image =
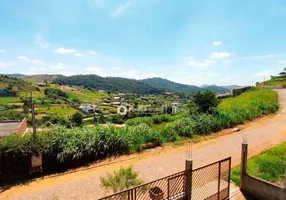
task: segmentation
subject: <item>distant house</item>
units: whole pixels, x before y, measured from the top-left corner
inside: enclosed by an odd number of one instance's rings
[[[165,92],[164,94],[167,96],[171,96],[175,94],[171,92]]]
[[[81,109],[83,112],[88,113],[94,113],[96,109],[96,106],[91,104],[84,104],[80,106],[79,109]]]
[[[8,92],[4,91],[5,90],[0,90],[0,96],[8,96]]]
[[[104,90],[98,90],[98,92],[102,92],[102,93],[106,91]]]
[[[120,100],[122,98],[117,96],[116,96],[112,99],[116,100]]]
[[[118,93],[119,96],[125,96],[127,94],[123,93]]]
[[[112,102],[112,105],[117,105],[115,106],[120,105],[121,105],[121,102]]]
[[[45,83],[37,83],[37,86],[42,87],[49,86],[49,84]]]

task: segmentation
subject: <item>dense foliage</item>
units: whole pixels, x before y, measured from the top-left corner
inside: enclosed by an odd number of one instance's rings
[[[76,76],[71,76],[67,77],[63,76],[58,78],[54,80],[54,83],[68,85],[80,86],[84,88],[89,89],[103,90],[115,92],[133,93],[142,94],[158,94],[163,92],[163,90],[149,85],[140,81],[138,81],[134,79],[123,78],[117,77],[108,77],[104,78],[96,75],[74,75]]]
[[[144,79],[141,81],[152,86],[161,88],[167,91],[179,93],[193,93],[199,91],[212,90],[210,91],[222,93],[228,91],[229,89],[225,87],[215,86],[213,85],[202,88],[192,85],[190,85],[182,84],[167,80],[168,79],[158,78],[147,78],[149,79]]]
[[[14,110],[2,110],[4,111],[0,111],[0,120],[23,120],[25,118],[25,114]]]
[[[216,98],[215,93],[214,93],[209,90],[208,90],[204,92],[197,91],[193,96],[193,101],[198,107],[198,111],[201,113],[214,113],[219,103],[219,100]]]

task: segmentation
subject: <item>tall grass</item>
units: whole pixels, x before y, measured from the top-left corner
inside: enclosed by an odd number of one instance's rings
[[[138,125],[142,123],[146,124],[150,126],[153,124],[160,124],[166,122],[170,122],[174,121],[182,116],[178,115],[173,116],[168,114],[163,114],[159,115],[154,115],[150,117],[138,117],[131,119],[129,119],[124,123],[131,126]]]

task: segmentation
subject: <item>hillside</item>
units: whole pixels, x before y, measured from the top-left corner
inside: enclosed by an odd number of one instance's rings
[[[21,79],[15,77],[11,77],[4,75],[0,75],[0,89],[3,90],[3,89],[16,92],[17,91],[21,91],[28,90],[32,89],[32,90],[36,89],[36,87],[29,83]]]
[[[33,83],[41,83],[46,82],[51,83],[57,78],[62,76],[63,75],[55,74],[51,75],[45,74],[40,74],[36,75],[25,75],[18,77],[26,81]]]
[[[176,92],[192,93],[195,92],[199,91],[199,89],[197,86],[193,86],[184,84],[177,83],[166,79],[160,78],[149,78],[141,80],[142,82],[152,86],[155,87],[157,87],[167,91]]]
[[[141,94],[158,94],[163,92],[165,90],[155,87],[151,86],[143,82],[132,79],[116,77],[108,77],[104,78],[96,75],[73,75],[75,76],[64,77],[66,76],[61,76],[57,78],[53,81],[54,83],[59,84],[74,86],[80,86],[84,88],[89,89],[104,90],[114,92],[134,93]]]
[[[222,93],[230,90],[225,87],[213,85],[203,85],[202,87],[198,87],[193,85],[189,85],[177,83],[166,79],[160,78],[148,78],[141,81],[152,86],[161,88],[165,90],[175,92],[192,93],[201,90],[201,91],[210,90],[216,93]]]

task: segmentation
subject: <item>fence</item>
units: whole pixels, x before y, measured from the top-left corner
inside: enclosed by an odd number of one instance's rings
[[[129,189],[113,195],[102,198],[99,200],[163,200],[161,199],[170,200],[223,200],[229,197],[230,180],[230,176],[231,158],[227,158],[194,170],[192,170],[192,160],[190,163],[186,163],[186,170],[148,183]]]

